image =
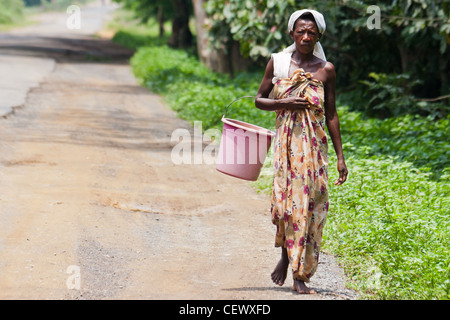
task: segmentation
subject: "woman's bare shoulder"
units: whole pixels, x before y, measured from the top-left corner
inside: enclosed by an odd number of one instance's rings
[[[326,77],[326,81],[324,82],[328,83],[333,82],[334,84],[336,77],[336,73],[334,65],[331,62],[327,61],[326,61],[324,66],[323,69],[325,72]]]
[[[323,68],[327,73],[328,74],[335,73],[335,68],[333,64],[331,62],[327,61],[326,61]]]

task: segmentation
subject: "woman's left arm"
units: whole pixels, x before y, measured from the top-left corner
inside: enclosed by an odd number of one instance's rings
[[[339,172],[339,178],[335,181],[334,185],[339,185],[343,184],[346,180],[348,175],[348,171],[346,166],[342,148],[339,119],[336,108],[335,101],[336,73],[333,64],[327,62],[325,69],[327,75],[327,79],[324,84],[325,94],[325,109],[326,123],[338,160],[337,168]]]

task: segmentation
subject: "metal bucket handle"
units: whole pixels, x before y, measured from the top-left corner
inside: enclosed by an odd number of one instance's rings
[[[242,99],[243,98],[255,98],[256,100],[256,96],[242,96],[240,97],[239,97],[234,100],[229,104],[228,105],[226,108],[225,115],[224,113],[223,118],[226,118],[229,106],[238,100]]]

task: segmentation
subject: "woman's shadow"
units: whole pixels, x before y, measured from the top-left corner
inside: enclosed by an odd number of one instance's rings
[[[224,291],[240,291],[245,292],[245,291],[249,292],[253,291],[268,292],[274,292],[272,291],[283,293],[290,293],[293,295],[299,295],[293,290],[292,290],[291,286],[271,286],[269,287],[250,287],[230,288],[221,289]],[[335,299],[342,300],[352,300],[352,297],[341,294],[336,293],[331,290],[322,288],[310,287],[317,293],[312,296],[332,296],[334,297],[329,299],[337,300]]]

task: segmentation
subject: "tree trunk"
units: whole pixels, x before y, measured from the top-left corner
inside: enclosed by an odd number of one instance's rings
[[[189,28],[189,12],[190,10],[188,0],[172,0],[173,7],[175,12],[175,16],[172,21],[172,35],[169,41],[169,46],[176,48],[186,48],[192,46],[193,37],[191,32]]]
[[[158,6],[158,15],[159,33],[159,37],[162,38],[164,34],[164,19],[163,12],[163,8],[160,4],[160,6]]]
[[[398,44],[397,46],[399,53],[401,61],[402,74],[403,73],[407,73],[408,65],[408,56],[407,51],[403,46],[402,44]]]
[[[447,58],[446,60],[443,54],[439,55],[439,70],[441,85],[440,91],[440,95],[443,95],[448,94],[449,90],[450,92],[450,87],[449,74],[447,66],[449,62]]]
[[[195,19],[196,25],[196,41],[198,57],[201,62],[207,64],[210,56],[208,45],[207,31],[204,27],[205,22],[206,18],[206,14],[204,8],[204,0],[192,0]]]
[[[235,73],[246,69],[251,60],[241,57],[239,43],[235,41],[230,41],[227,52],[224,50],[219,50],[210,46],[207,35],[207,31],[205,28],[205,22],[207,21],[207,17],[203,7],[206,0],[192,0],[195,17],[196,25],[197,49],[198,56],[201,62],[202,62],[210,69],[217,72],[227,73],[231,75]]]

